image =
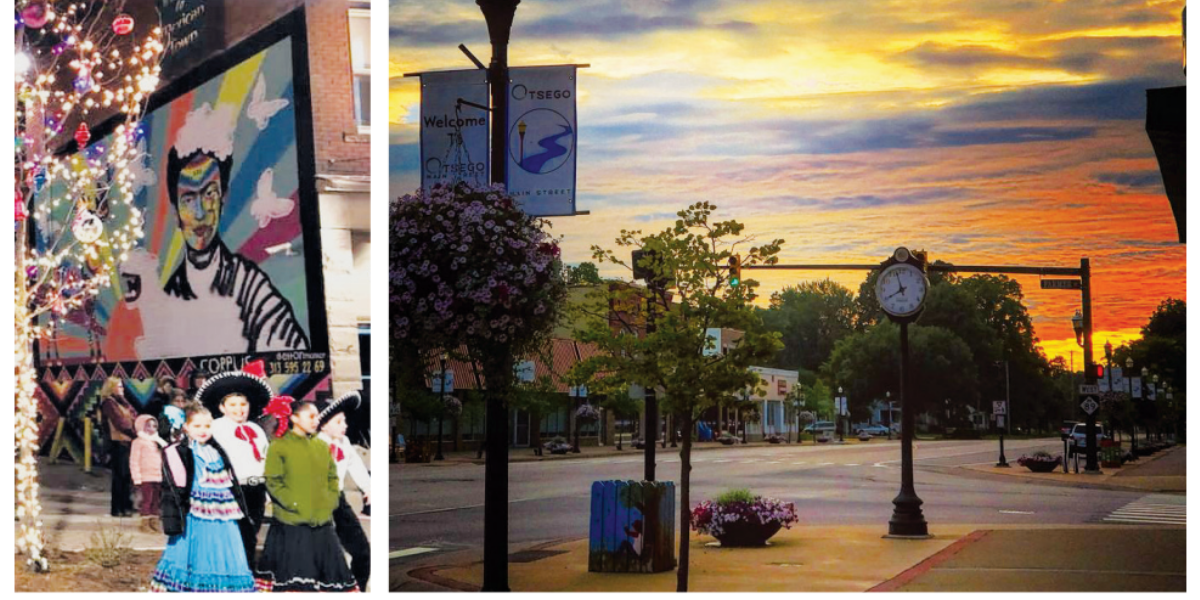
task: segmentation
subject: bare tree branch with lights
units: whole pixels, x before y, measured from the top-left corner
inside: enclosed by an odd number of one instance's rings
[[[44,0],[17,0],[16,13],[15,222],[16,226],[15,315],[17,552],[27,557],[27,565],[34,570],[46,571],[37,461],[39,434],[35,342],[54,345],[59,323],[93,310],[97,294],[116,280],[116,267],[142,238],[142,216],[133,199],[146,181],[143,130],[138,126],[150,95],[159,85],[159,62],[164,49],[160,23],[138,23],[124,10],[127,2],[55,2]],[[87,327],[91,361],[101,360],[99,331]]]

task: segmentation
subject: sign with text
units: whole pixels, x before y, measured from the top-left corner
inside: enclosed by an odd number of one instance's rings
[[[165,34],[165,45],[161,66],[163,79],[169,81],[185,73],[200,62],[225,48],[225,0],[158,0],[162,28]]]
[[[1093,414],[1100,406],[1096,398],[1092,396],[1087,396],[1081,404],[1081,408],[1089,415]]]
[[[1081,280],[1075,279],[1041,279],[1041,289],[1066,290],[1082,290],[1082,285]]]
[[[1099,385],[1089,384],[1081,384],[1079,387],[1079,393],[1082,395],[1097,395],[1100,393],[1100,389]]]
[[[514,373],[518,382],[528,383],[534,381],[535,375],[535,361],[527,360],[517,363],[514,367]]]
[[[488,106],[488,88],[485,69],[469,69],[452,71],[421,73],[420,139],[422,188],[428,192],[435,184],[451,184],[462,181],[477,186],[485,185],[489,182],[488,163],[488,144],[489,118],[486,110],[460,103],[458,99],[484,106]]]
[[[573,216],[576,211],[575,198],[577,143],[576,104],[576,65],[567,66],[515,67],[510,69],[506,122],[508,131],[505,174],[508,191],[526,213],[536,216]]]

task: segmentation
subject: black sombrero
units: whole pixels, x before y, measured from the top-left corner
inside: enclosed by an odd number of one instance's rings
[[[195,394],[195,399],[207,408],[217,419],[222,415],[220,404],[229,395],[238,394],[246,397],[250,405],[249,419],[254,420],[274,395],[269,383],[265,378],[254,373],[243,371],[229,371],[210,376]]]
[[[361,397],[359,391],[352,391],[342,396],[335,400],[328,401],[316,404],[319,410],[319,426],[323,426],[331,419],[339,413],[354,411],[361,405]]]

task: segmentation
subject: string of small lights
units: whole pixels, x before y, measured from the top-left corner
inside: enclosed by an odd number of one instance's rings
[[[16,181],[14,214],[16,234],[16,433],[17,551],[26,557],[30,569],[47,570],[42,527],[37,458],[39,435],[35,341],[51,342],[59,329],[53,325],[84,309],[116,278],[116,267],[141,240],[143,218],[133,199],[144,184],[145,132],[139,124],[150,95],[159,86],[159,61],[164,49],[160,24],[137,24],[125,10],[125,1],[57,2],[46,0],[18,0],[16,10]],[[96,138],[90,129],[103,121],[113,125]]]

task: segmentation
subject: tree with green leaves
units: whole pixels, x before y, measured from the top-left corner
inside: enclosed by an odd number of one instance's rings
[[[558,392],[552,376],[544,375],[531,382],[525,382],[517,384],[510,401],[510,408],[517,410],[523,410],[528,411],[531,431],[530,442],[536,455],[542,455],[541,425],[543,418],[562,405],[564,396]]]
[[[759,283],[749,278],[732,287],[726,266],[731,256],[741,253],[742,265],[776,264],[782,239],[740,250],[742,246],[752,244],[754,238],[743,238],[744,225],[736,221],[712,221],[715,206],[703,201],[680,211],[674,226],[655,234],[643,236],[640,231],[622,231],[616,242],[622,253],[593,246],[594,259],[632,269],[627,252],[634,249],[647,250],[637,267],[648,271],[652,289],[615,285],[597,287],[595,291],[606,299],[603,305],[619,309],[586,320],[578,339],[596,344],[601,353],[575,366],[586,373],[606,373],[606,379],[662,389],[664,407],[680,419],[684,438],[681,451],[681,509],[677,591],[687,591],[690,532],[690,479],[693,426],[701,411],[725,397],[757,384],[760,378],[748,367],[768,361],[781,347],[777,333],[767,331],[751,305]],[[722,352],[712,347],[705,331],[710,328],[726,328],[745,332],[740,342]],[[645,332],[643,314],[619,308],[639,306],[642,299],[648,300],[656,325],[653,332]]]
[[[858,318],[854,295],[849,289],[829,279],[823,279],[787,287],[771,295],[769,308],[760,311],[764,322],[768,328],[781,334],[784,347],[771,365],[779,368],[816,370],[828,357],[837,341],[855,331]]]
[[[603,282],[596,264],[591,262],[583,262],[576,266],[571,266],[567,267],[566,276],[566,283],[571,286],[588,285],[599,285]]]
[[[630,393],[627,385],[606,392],[600,405],[612,413],[617,421],[628,419],[635,419],[640,413],[644,404],[643,400],[633,397]],[[622,432],[618,424],[617,431],[617,449],[622,451]]]

